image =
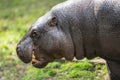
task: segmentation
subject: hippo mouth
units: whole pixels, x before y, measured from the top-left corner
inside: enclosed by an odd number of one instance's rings
[[[48,63],[48,61],[43,57],[39,57],[38,59],[37,54],[36,56],[34,50],[32,53],[32,65],[37,68],[41,68],[45,67]]]

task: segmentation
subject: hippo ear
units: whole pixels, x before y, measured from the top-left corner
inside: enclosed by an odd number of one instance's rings
[[[53,18],[49,21],[48,25],[51,27],[57,26],[57,21],[56,17],[51,17]]]

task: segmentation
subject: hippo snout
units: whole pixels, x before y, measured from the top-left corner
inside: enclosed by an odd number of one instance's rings
[[[29,54],[28,56],[23,52],[21,47],[18,45],[16,49],[17,54],[20,59],[25,63],[29,63],[31,60],[32,58]]]
[[[18,56],[24,63],[28,63],[31,62],[32,58],[32,50],[33,52],[32,47],[32,43],[30,39],[29,39],[25,40],[25,41],[18,44],[16,50]]]

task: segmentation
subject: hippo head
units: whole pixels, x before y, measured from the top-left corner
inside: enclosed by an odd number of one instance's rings
[[[70,33],[68,22],[68,21],[63,18],[64,16],[59,15],[59,13],[57,11],[53,10],[47,13],[43,16],[38,19],[32,26],[28,31],[26,34],[22,39],[17,46],[17,49],[16,49],[18,57],[23,61],[23,62],[28,63],[32,61],[33,66],[40,68],[45,67],[48,63],[53,61],[57,59],[65,58],[67,60],[72,60],[74,57],[74,48],[72,40]],[[32,60],[33,58],[33,62]]]

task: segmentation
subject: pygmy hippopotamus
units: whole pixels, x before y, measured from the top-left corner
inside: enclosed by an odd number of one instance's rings
[[[74,57],[79,60],[84,58],[85,57],[89,59],[91,59],[98,56],[106,60],[108,67],[110,75],[111,80],[120,80],[120,0],[69,0],[55,6],[48,12],[37,20],[28,31],[24,37],[22,39],[17,46],[17,49],[16,49],[18,57],[24,62],[27,63],[31,62],[33,58],[33,66],[38,67],[36,68],[41,68],[45,67],[48,63],[54,61],[54,60],[63,58],[63,57],[67,60],[73,60]]]

